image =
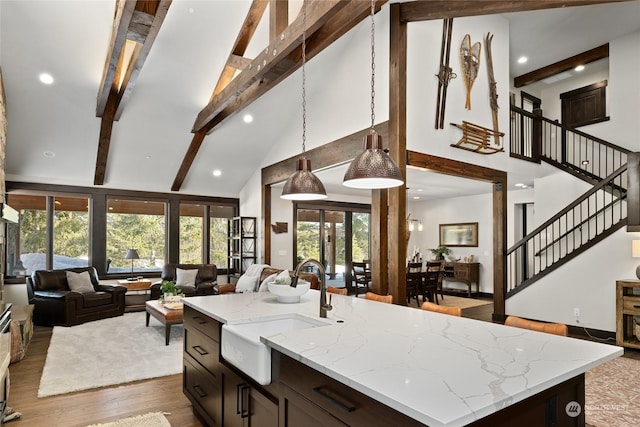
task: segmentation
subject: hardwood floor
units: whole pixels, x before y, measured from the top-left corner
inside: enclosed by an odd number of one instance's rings
[[[36,326],[25,359],[10,365],[10,383],[9,406],[23,414],[21,420],[8,423],[7,426],[79,427],[112,421],[131,416],[152,412],[164,412],[171,425],[177,427],[203,427],[204,425],[194,414],[190,403],[182,391],[182,374],[140,381],[119,386],[107,387],[85,391],[42,398],[36,397],[51,335],[52,328]],[[126,363],[126,361],[114,360],[110,363]]]

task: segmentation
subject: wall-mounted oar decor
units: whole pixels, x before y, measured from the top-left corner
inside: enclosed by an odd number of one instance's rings
[[[466,89],[466,97],[465,108],[469,110],[471,109],[471,90],[479,71],[480,63],[481,43],[477,42],[472,45],[471,42],[470,35],[466,34],[463,39],[460,49],[460,57]]]
[[[435,75],[438,79],[438,87],[436,113],[435,128],[444,129],[444,120],[447,90],[448,85],[450,80],[456,78],[456,74],[452,72],[452,69],[449,64],[451,45],[451,39],[453,18],[447,18],[443,20],[443,29],[439,72]]]

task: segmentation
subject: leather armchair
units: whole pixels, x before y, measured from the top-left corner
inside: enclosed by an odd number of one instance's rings
[[[124,314],[126,287],[118,285],[100,285],[95,267],[84,267],[55,270],[36,270],[31,277],[27,277],[27,290],[30,304],[34,304],[33,320],[35,324],[43,326],[71,326],[105,318],[118,316]],[[78,273],[88,271],[95,292],[83,293],[71,291],[66,278],[66,270]]]
[[[198,271],[194,286],[176,286],[183,292],[185,296],[208,295],[214,294],[214,287],[217,283],[217,267],[212,264],[165,264],[162,271],[161,280],[153,284],[150,289],[150,296],[151,300],[160,298],[162,296],[161,285],[164,280],[170,281],[175,283],[176,279],[176,269],[187,270],[197,269]]]

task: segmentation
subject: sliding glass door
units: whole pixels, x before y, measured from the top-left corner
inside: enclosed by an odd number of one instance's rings
[[[294,255],[296,265],[303,259],[310,257],[319,261],[325,266],[325,279],[329,285],[341,288],[345,287],[351,292],[352,284],[351,264],[353,260],[359,261],[371,258],[369,250],[370,226],[370,206],[336,202],[294,203],[295,215]],[[320,273],[312,265],[303,267],[303,271]]]

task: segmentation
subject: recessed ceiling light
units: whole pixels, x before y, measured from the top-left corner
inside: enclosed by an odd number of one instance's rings
[[[53,77],[49,74],[47,73],[43,73],[39,75],[39,80],[44,84],[51,85],[54,81]]]
[[[523,56],[519,58],[518,61],[519,64],[523,64],[527,62],[528,60],[529,59],[525,56]]]
[[[413,196],[414,201],[415,200],[419,200],[421,198],[418,196]]]
[[[151,155],[147,155],[146,157],[145,155],[145,159],[149,160],[153,158],[152,157]]]
[[[253,116],[250,114],[245,114],[243,117],[243,121],[246,123],[251,123],[253,120]]]
[[[422,192],[424,190],[420,188],[416,190],[419,192]]]
[[[217,169],[213,171],[213,176],[217,176],[215,177],[221,176],[221,174],[222,174],[220,170]]]
[[[53,158],[57,155],[54,152],[50,151],[44,151],[43,154],[44,157],[51,158]]]
[[[579,65],[575,67],[575,71],[578,72],[582,71],[586,68],[585,67],[584,65]]]

